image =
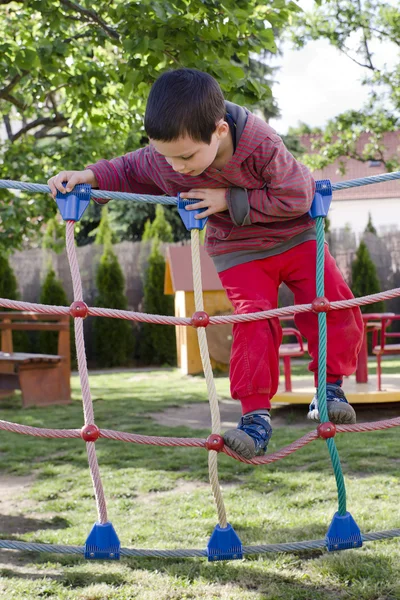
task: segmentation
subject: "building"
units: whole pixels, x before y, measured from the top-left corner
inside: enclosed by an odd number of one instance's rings
[[[398,229],[400,221],[400,179],[392,181],[352,188],[334,192],[332,205],[329,214],[332,229],[350,228],[359,236],[365,229],[370,214],[374,225],[380,234]],[[314,179],[330,179],[333,183],[375,175],[387,172],[383,163],[379,161],[367,161],[363,162],[354,158],[343,157],[321,170],[313,171]],[[384,159],[395,157],[399,156],[400,142],[400,131],[385,133],[383,137]],[[369,143],[369,133],[362,133],[357,144],[357,150],[360,155],[365,145]],[[301,137],[301,144],[311,152],[312,135],[305,135]],[[344,173],[340,172],[344,166]]]
[[[175,294],[175,317],[191,317],[195,311],[191,249],[189,245],[182,246],[168,246],[166,254],[166,262],[164,294]],[[221,284],[212,260],[201,245],[200,252],[204,305],[204,309],[210,316],[219,314],[228,314],[232,313],[232,307]],[[177,358],[178,366],[183,374],[197,374],[203,371],[197,337],[196,329],[190,326],[176,326]],[[228,324],[215,326],[207,326],[206,331],[212,368],[226,372],[228,368],[232,335],[232,325]]]

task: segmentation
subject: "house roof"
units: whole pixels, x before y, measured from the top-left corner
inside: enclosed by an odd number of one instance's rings
[[[178,291],[193,291],[193,276],[191,254],[191,248],[189,244],[182,246],[168,246],[166,252],[166,265],[164,285],[164,294],[173,294]],[[212,260],[205,251],[203,246],[200,246],[200,257],[203,291],[208,291],[223,290],[223,288]]]
[[[378,166],[370,166],[370,161],[363,162],[350,158],[343,157],[337,160],[323,169],[314,171],[313,175],[316,180],[321,179],[330,179],[332,183],[338,182],[385,173],[387,169],[381,164]],[[396,198],[400,198],[400,180],[385,182],[342,190],[334,192],[333,200],[350,200]],[[383,144],[385,148],[384,155],[385,159],[399,154],[400,144],[400,131],[385,133],[383,137]],[[301,136],[301,143],[312,154],[311,145],[312,139],[316,137],[310,134]],[[369,142],[369,133],[362,133],[357,144],[357,149],[361,152],[365,144]],[[345,167],[345,171],[344,175],[340,173],[340,163],[344,163]]]

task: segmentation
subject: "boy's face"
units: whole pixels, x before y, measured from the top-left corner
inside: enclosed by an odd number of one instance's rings
[[[210,144],[193,140],[190,136],[185,136],[169,142],[150,139],[150,143],[158,153],[164,156],[166,160],[176,172],[184,175],[197,176],[207,169],[215,160],[229,133],[229,126],[225,121],[221,121],[212,136]]]

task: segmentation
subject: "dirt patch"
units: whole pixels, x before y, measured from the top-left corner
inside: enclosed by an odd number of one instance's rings
[[[148,414],[159,424],[170,427],[186,426],[193,429],[210,429],[211,425],[210,409],[208,403],[195,403],[166,409],[166,411]],[[286,405],[274,405],[272,412],[272,423],[274,428],[291,426],[299,428],[309,427],[311,431],[316,425],[306,419],[308,406],[304,405]],[[394,418],[400,416],[400,403],[374,404],[358,404],[354,406],[357,413],[357,421],[361,423]],[[219,403],[221,418],[222,430],[236,426],[241,416],[241,407],[240,402],[223,398]]]
[[[22,512],[23,504],[28,502],[24,497],[34,482],[34,476],[32,475],[21,477],[6,475],[0,475],[0,513],[9,515],[13,513],[17,510]]]

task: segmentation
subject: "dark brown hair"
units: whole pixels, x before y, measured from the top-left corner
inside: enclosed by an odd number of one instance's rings
[[[186,135],[190,136],[195,141],[199,141],[209,144],[217,124],[225,115],[225,101],[219,85],[213,77],[206,73],[193,69],[184,68],[166,72],[157,79],[151,89],[147,104],[144,124],[147,135],[152,139],[166,142],[175,140]]]

